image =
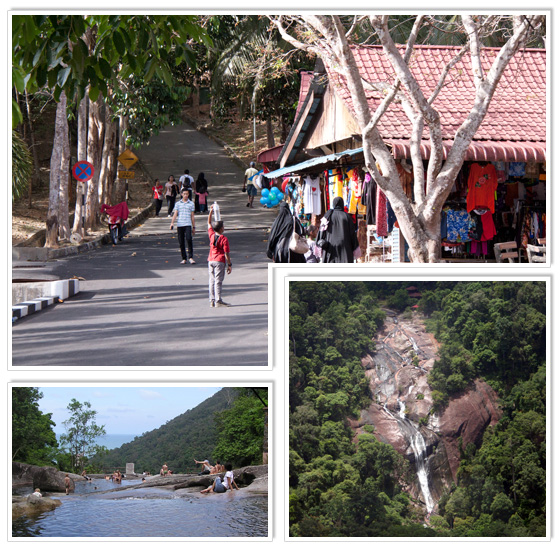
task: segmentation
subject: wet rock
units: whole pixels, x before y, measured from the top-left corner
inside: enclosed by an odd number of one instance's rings
[[[16,462],[12,462],[12,483],[13,487],[30,485],[35,488],[39,488],[43,491],[54,492],[66,492],[65,481],[66,472],[61,472],[53,467],[42,467]],[[70,491],[73,492],[75,487],[74,480],[83,478],[74,474],[69,474],[70,478]]]
[[[33,495],[26,496],[28,497],[20,496],[16,496],[12,497],[12,521],[26,515],[29,517],[38,515],[44,512],[51,511],[62,504],[60,500],[47,497],[37,497]]]
[[[389,444],[414,466],[415,455],[411,443],[411,435],[420,431],[425,443],[430,487],[436,502],[448,486],[455,481],[460,459],[459,436],[464,445],[472,442],[479,447],[486,427],[496,423],[500,417],[496,394],[482,380],[477,380],[468,391],[459,397],[450,400],[449,405],[440,416],[433,414],[433,401],[427,377],[438,357],[439,344],[432,335],[426,332],[421,316],[415,315],[410,318],[388,314],[384,325],[375,338],[376,352],[364,357],[362,363],[374,399],[369,407],[361,412],[359,420],[350,420],[351,426],[357,436],[367,431],[364,426],[371,425],[375,436],[379,441]],[[420,499],[419,486],[410,486],[409,491]]]

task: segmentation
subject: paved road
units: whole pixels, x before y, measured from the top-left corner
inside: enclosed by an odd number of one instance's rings
[[[195,265],[181,265],[176,234],[170,230],[168,217],[150,218],[116,246],[105,246],[95,251],[42,264],[35,268],[14,269],[13,277],[83,277],[81,292],[63,303],[19,320],[12,328],[12,366],[93,366],[102,368],[121,367],[213,367],[266,366],[268,362],[268,260],[265,253],[267,233],[276,213],[259,207],[252,210],[246,207],[246,196],[241,191],[244,171],[230,160],[221,147],[188,126],[182,125],[166,129],[138,154],[148,172],[164,182],[172,172],[177,178],[186,167],[195,176],[203,170],[209,183],[211,199],[219,202],[232,251],[233,271],[224,281],[224,299],[233,305],[229,308],[209,308],[208,295],[206,215],[196,215],[198,233],[194,240]]]

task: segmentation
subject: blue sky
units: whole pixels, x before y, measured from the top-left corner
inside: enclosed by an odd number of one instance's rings
[[[105,425],[106,434],[129,434],[140,435],[145,432],[158,428],[170,420],[192,408],[219,391],[220,387],[152,387],[140,386],[136,387],[78,386],[67,387],[59,386],[38,386],[44,397],[39,402],[40,410],[44,413],[52,413],[52,418],[56,424],[54,430],[57,434],[65,432],[63,423],[69,416],[67,406],[73,398],[82,403],[86,401],[90,403],[93,410],[97,411],[97,425]]]

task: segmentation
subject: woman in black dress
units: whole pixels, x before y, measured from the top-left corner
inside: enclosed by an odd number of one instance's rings
[[[344,211],[344,203],[342,197],[336,197],[333,201],[331,209],[326,213],[324,218],[321,222],[320,230],[317,239],[317,244],[322,250],[322,263],[354,263],[354,252],[358,247],[358,241],[354,223],[352,217]]]
[[[294,230],[294,218],[287,203],[282,202],[279,207],[279,212],[271,228],[268,241],[267,256],[276,263],[306,263],[305,255],[296,253],[289,249],[289,245],[292,234]],[[296,217],[295,222],[295,230],[297,234],[304,235],[303,227],[300,221]]]

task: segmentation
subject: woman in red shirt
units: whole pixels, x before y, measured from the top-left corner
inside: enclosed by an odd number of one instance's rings
[[[153,196],[152,196],[155,207],[155,216],[159,218],[159,213],[162,207],[163,199],[163,194],[164,190],[162,185],[160,184],[159,179],[155,179],[154,185],[152,188]]]

